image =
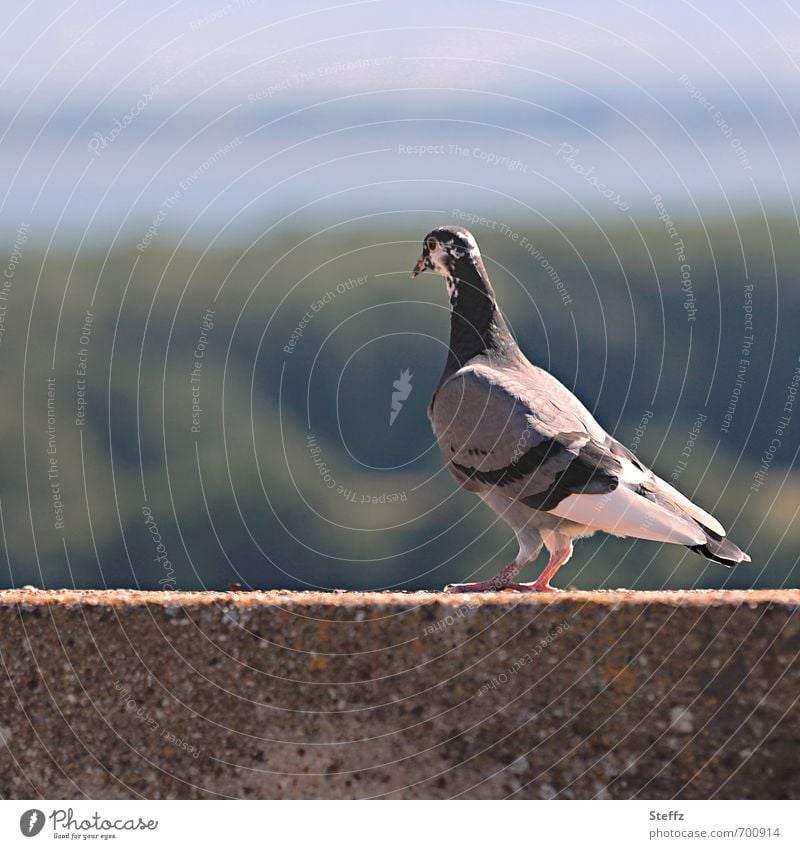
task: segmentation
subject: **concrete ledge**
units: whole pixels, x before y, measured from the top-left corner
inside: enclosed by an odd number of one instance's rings
[[[0,592],[0,795],[5,798],[408,797],[623,798],[797,798],[800,794],[800,591],[649,593],[564,593],[556,596],[403,594],[77,592],[20,590]]]

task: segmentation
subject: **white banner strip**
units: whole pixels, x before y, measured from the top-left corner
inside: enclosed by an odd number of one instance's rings
[[[580,845],[618,849],[653,847],[784,847],[800,847],[800,802],[794,801],[526,801],[512,802],[490,801],[213,801],[105,801],[0,801],[0,847],[11,847],[93,842],[116,846],[179,847],[183,845],[229,847],[235,840],[243,846],[292,846],[352,849],[356,847],[409,849],[409,845],[459,847],[571,847]]]

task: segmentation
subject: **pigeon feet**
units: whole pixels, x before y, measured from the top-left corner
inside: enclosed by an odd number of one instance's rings
[[[555,593],[562,591],[551,586],[550,581],[558,570],[569,558],[572,553],[572,541],[566,538],[566,544],[552,552],[548,564],[535,582],[531,583],[516,583],[512,582],[524,564],[514,561],[506,567],[495,577],[487,581],[459,584],[449,584],[444,588],[444,592],[451,593],[515,591],[520,592]]]
[[[500,585],[494,580],[480,582],[457,584],[449,584],[444,587],[444,592],[449,593],[484,592],[496,592],[503,591],[508,586]]]
[[[557,593],[562,592],[562,590],[551,586],[546,582],[541,583],[538,581],[531,583],[518,583],[510,584],[505,588],[523,592],[550,593]]]
[[[499,586],[496,581],[490,581],[459,584],[450,584],[444,587],[444,592],[449,593],[484,592],[496,592],[507,591],[549,593],[556,593],[562,591],[547,584],[531,583],[510,583],[503,586]]]
[[[511,582],[521,569],[523,564],[518,564],[516,559],[503,569],[500,573],[490,580],[472,583],[456,584],[449,584],[444,588],[444,592],[451,593],[476,592],[498,592],[512,586]]]

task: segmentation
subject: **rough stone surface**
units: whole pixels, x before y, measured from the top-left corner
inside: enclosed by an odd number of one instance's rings
[[[0,795],[6,798],[404,797],[409,798],[797,798],[800,794],[800,614],[800,591],[649,593],[564,593],[554,596],[508,594],[450,596],[438,594],[194,593],[91,592],[19,590],[0,592]]]

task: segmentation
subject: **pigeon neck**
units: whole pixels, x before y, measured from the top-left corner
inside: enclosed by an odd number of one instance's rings
[[[449,351],[445,374],[455,372],[474,357],[483,354],[501,354],[517,346],[498,307],[492,287],[487,277],[474,268],[458,277],[450,277],[446,279],[451,305],[451,325]]]

